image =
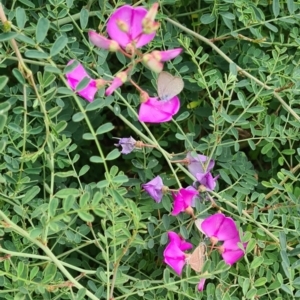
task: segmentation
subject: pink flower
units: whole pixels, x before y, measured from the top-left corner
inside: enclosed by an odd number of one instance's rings
[[[127,72],[124,71],[117,74],[115,78],[113,80],[110,86],[106,89],[105,93],[107,97],[108,96],[112,94],[113,92],[127,81]]]
[[[223,241],[235,238],[239,235],[238,230],[234,221],[232,218],[228,217],[221,213],[217,213],[201,221],[203,222],[196,220],[196,225],[205,235],[209,237],[213,237],[220,241]]]
[[[203,174],[205,174],[213,169],[215,162],[214,164],[214,160],[210,160],[208,163],[208,159],[209,159],[207,156],[199,154],[195,154],[191,152],[188,152],[186,158],[188,161],[188,168],[191,174],[193,174],[196,178],[198,173]]]
[[[196,178],[199,182],[201,185],[205,186],[206,190],[210,191],[214,190],[216,185],[216,181],[219,177],[220,176],[216,176],[215,179],[210,172],[209,172],[205,174],[199,173],[196,174]]]
[[[92,79],[87,73],[83,66],[79,63],[78,64],[72,71],[71,71],[65,75],[70,88],[75,91],[78,85],[83,79],[87,78],[89,79],[88,84],[84,88],[79,91],[77,91],[80,96],[91,102],[93,101],[96,93],[98,89],[97,90],[96,80]],[[70,60],[67,65],[73,64],[74,60]]]
[[[114,40],[125,49],[129,46],[133,46],[136,48],[140,48],[148,43],[153,40],[155,36],[155,32],[146,35],[143,31],[143,27],[142,23],[144,18],[147,14],[147,9],[140,7],[133,7],[129,5],[124,5],[116,10],[110,17],[107,24],[107,31],[110,37]]]
[[[109,50],[110,51],[115,52],[119,50],[119,45],[116,41],[107,39],[107,38],[99,34],[95,31],[91,30],[89,30],[88,34],[91,43],[100,48]]]
[[[139,121],[150,123],[161,123],[170,121],[175,114],[179,111],[180,106],[180,102],[179,97],[175,96],[169,100],[160,100],[159,101],[157,97],[149,97],[146,101],[141,103],[139,111],[139,118],[138,116]]]
[[[187,242],[182,238],[174,232],[171,231],[167,233],[170,241],[169,243],[165,249],[163,254],[164,258],[164,262],[170,266],[178,275],[181,275],[182,271],[183,268],[186,263],[186,257],[184,251],[191,249],[193,245]]]
[[[177,215],[181,212],[185,211],[188,208],[192,206],[193,198],[199,193],[195,190],[193,190],[181,188],[177,194],[173,193],[172,194],[174,200],[173,207],[172,215]]]
[[[201,278],[203,279],[200,279],[200,281],[198,285],[198,289],[199,291],[203,291],[206,279],[205,278]]]
[[[238,261],[239,259],[243,257],[245,253],[244,252],[243,250],[239,248],[238,244],[242,242],[241,241],[239,236],[238,234],[235,238],[227,240],[224,241],[223,245],[219,247],[222,257],[226,264],[231,265]],[[244,243],[243,246],[245,249],[248,243]]]
[[[124,154],[128,154],[132,152],[135,148],[136,142],[136,140],[131,137],[127,138],[119,138],[119,140],[118,144],[115,144],[115,146],[121,146],[122,148],[121,153]]]
[[[163,196],[163,186],[164,188],[163,182],[160,176],[156,176],[156,177],[152,179],[152,180],[145,184],[142,184],[142,186],[149,195],[157,202],[160,203]]]
[[[165,51],[155,51],[143,55],[143,61],[147,66],[150,69],[157,73],[161,72],[163,68],[163,62],[170,60],[174,58],[179,55],[182,51],[182,48],[175,48],[177,49],[173,49]]]
[[[149,34],[154,32],[158,29],[160,24],[159,23],[154,21],[157,14],[159,4],[158,3],[154,3],[151,7],[142,21],[143,32]]]

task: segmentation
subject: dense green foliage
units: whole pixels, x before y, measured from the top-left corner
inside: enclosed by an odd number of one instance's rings
[[[96,48],[88,42],[87,30],[92,28],[105,34],[105,24],[111,13],[125,3],[102,0],[2,0],[4,11],[10,23],[1,23],[0,46],[0,247],[0,299],[234,299],[300,299],[299,255],[300,147],[300,62],[300,3],[292,0],[251,1],[245,0],[161,1],[158,19],[161,25],[156,37],[143,51],[148,51],[184,47],[184,54],[165,64],[165,70],[183,77],[186,86],[180,95],[181,109],[172,122],[156,125],[145,125],[137,121],[137,112],[140,100],[137,91],[128,83],[110,97],[104,97],[104,89],[100,90],[94,102],[88,103],[69,89],[65,80],[66,64],[71,58],[80,61],[94,78],[103,77],[108,79],[131,62],[124,56]],[[191,223],[189,215],[171,216],[172,200],[171,195],[165,195],[161,203],[156,203],[141,189],[141,185],[157,175],[162,177],[165,185],[173,189],[192,184],[193,178],[183,165],[169,163],[173,159],[183,158],[187,150],[194,150],[216,160],[214,175],[220,174],[217,189],[209,194],[222,212],[236,220],[248,244],[246,256],[231,267],[225,265],[216,251],[209,255],[203,270],[207,279],[204,292],[196,291],[200,276],[187,268],[181,279],[164,263],[162,254],[167,241],[167,230],[174,230],[196,245],[204,238]],[[130,137],[159,146],[121,155],[112,137]],[[139,63],[132,75],[142,88],[151,94],[155,94],[155,74]],[[196,217],[203,218],[217,212],[208,200],[197,204],[195,211]],[[150,7],[151,3],[139,1],[135,4]],[[18,50],[13,47],[14,39]]]

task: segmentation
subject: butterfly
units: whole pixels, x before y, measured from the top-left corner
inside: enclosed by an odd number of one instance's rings
[[[203,242],[201,242],[196,248],[191,255],[187,260],[187,264],[189,264],[191,268],[197,272],[201,272],[203,268],[205,262],[206,254],[206,244]]]
[[[163,71],[158,75],[157,84],[157,90],[160,100],[169,100],[180,93],[183,89],[184,85],[184,83],[181,77],[174,76],[167,72]]]

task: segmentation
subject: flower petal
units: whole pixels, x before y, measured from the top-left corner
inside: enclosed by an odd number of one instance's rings
[[[156,176],[156,177],[152,179],[152,180],[145,184],[142,184],[142,186],[149,195],[157,202],[161,202],[163,196],[163,192],[162,190],[163,186],[163,182],[160,176]]]
[[[202,221],[201,226],[200,224],[201,228],[202,232],[203,232],[209,237],[215,236],[215,235],[219,229],[225,218],[226,218],[224,214],[220,213],[218,213],[209,217]]]
[[[203,279],[200,279],[200,281],[198,285],[198,289],[199,291],[203,291],[206,279],[205,278],[201,278]]]
[[[158,100],[158,98],[151,97],[145,102],[141,103],[139,111],[139,118],[138,116],[139,121],[151,123],[161,123],[166,122],[171,120],[174,114],[175,115],[179,110],[180,106],[180,102],[179,98],[176,96],[168,100]]]
[[[78,92],[79,95],[84,98],[90,102],[92,102],[98,89],[96,85],[96,81],[90,77],[82,65],[79,63],[73,70],[65,75],[68,83],[70,87],[74,90],[76,90],[77,85],[86,77],[90,79],[90,80],[87,86]],[[74,60],[70,60],[67,65],[73,64]]]
[[[196,178],[196,174],[198,173],[205,174],[213,169],[215,162],[214,164],[214,160],[210,160],[208,163],[208,157],[204,155],[192,153],[193,152],[188,152],[186,157],[189,161],[188,168],[191,174],[193,174]]]

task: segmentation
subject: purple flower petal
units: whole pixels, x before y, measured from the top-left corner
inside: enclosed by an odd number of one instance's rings
[[[151,97],[145,102],[141,103],[139,111],[139,118],[138,116],[139,121],[150,123],[161,123],[166,122],[171,120],[173,116],[177,113],[180,107],[180,102],[179,98],[176,96],[168,100],[163,100],[165,101],[160,100],[159,101],[157,97]]]
[[[205,278],[201,278],[203,279],[200,279],[200,281],[198,285],[198,289],[199,291],[203,291],[206,279]]]
[[[186,259],[185,254],[183,251],[190,249],[193,247],[191,243],[186,242],[179,236],[174,232],[168,232],[168,236],[170,241],[166,248],[165,249],[163,254],[164,258],[164,262],[170,266],[178,275],[181,275],[182,271],[183,268],[186,263]]]
[[[112,40],[110,40],[103,36],[99,34],[95,31],[91,30],[90,29],[88,33],[90,41],[90,42],[96,46],[102,49],[105,49],[116,52],[119,48],[119,46],[117,42]]]
[[[153,51],[150,55],[152,54],[158,61],[163,62],[168,61],[175,58],[176,57],[181,53],[183,49],[181,48],[174,48],[176,49],[172,49],[164,51]]]
[[[127,45],[133,42],[137,49],[145,45],[154,39],[155,35],[155,32],[150,34],[143,34],[142,20],[146,16],[147,12],[146,8],[138,7],[133,7],[129,5],[124,5],[115,11],[110,17],[107,24],[107,31],[109,35],[112,39],[116,41],[125,49]],[[118,25],[119,20],[120,21],[125,24],[128,29],[127,32],[122,31]]]
[[[189,250],[193,248],[193,245],[191,243],[187,242],[181,237],[176,233],[169,230],[168,235],[170,242],[173,242],[177,244],[182,251],[184,251]]]
[[[177,215],[182,212],[186,210],[189,206],[192,206],[193,199],[198,193],[198,191],[196,190],[192,190],[181,188],[177,194],[173,193],[172,194],[174,200],[173,205],[173,210],[171,214],[173,215]]]
[[[228,217],[220,213],[217,213],[205,219],[200,225],[203,232],[209,237],[216,237],[218,240],[223,241],[229,239],[235,238],[238,234],[238,229],[237,231],[236,225],[232,218]]]
[[[121,146],[122,148],[121,153],[124,154],[128,154],[134,150],[136,144],[136,140],[131,137],[127,138],[120,138],[118,144],[115,144],[115,146]]]
[[[96,81],[90,77],[82,65],[79,63],[73,70],[65,75],[68,83],[72,90],[76,90],[77,85],[85,78],[89,78],[90,79],[87,86],[78,92],[79,95],[84,98],[90,102],[94,100],[95,95],[97,91]],[[70,60],[67,65],[73,64],[74,60]]]
[[[207,190],[211,191],[215,189],[216,185],[216,181],[219,177],[220,176],[216,176],[215,179],[210,172],[209,172],[205,174],[201,173],[197,173],[195,177],[199,182],[201,184],[206,187]]]
[[[201,174],[205,174],[213,169],[214,165],[214,160],[210,160],[208,164],[208,157],[204,155],[198,154],[195,155],[194,153],[188,152],[186,157],[189,161],[188,168],[191,174],[193,174],[196,178],[196,174],[200,173]]]
[[[161,202],[163,196],[163,192],[162,189],[164,185],[163,186],[163,182],[160,176],[156,176],[156,177],[152,179],[152,180],[145,184],[142,184],[142,186],[149,195],[157,202]]]

